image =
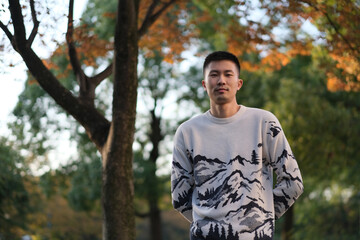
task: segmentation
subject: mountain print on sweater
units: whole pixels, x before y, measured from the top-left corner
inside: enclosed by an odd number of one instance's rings
[[[229,207],[222,223],[210,218],[198,221],[196,225],[196,229],[209,229],[205,239],[239,239],[238,234],[251,233],[258,239],[271,239],[274,230],[273,221],[274,217],[272,211],[264,208],[261,196],[253,195],[253,193],[266,190],[261,183],[255,176],[260,174],[264,176],[269,177],[266,172],[259,172],[255,170],[252,172],[241,171],[242,168],[250,168],[251,165],[259,165],[260,161],[254,149],[251,154],[251,159],[247,159],[239,155],[232,159],[227,163],[218,159],[209,159],[204,156],[198,155],[193,158],[195,177],[195,185],[199,190],[197,194],[197,201],[200,207],[204,207],[215,210],[219,208],[223,209]],[[242,229],[240,232],[234,231],[233,226],[237,223],[236,229]],[[227,169],[236,169],[230,172]],[[200,236],[205,234],[202,231]]]
[[[279,218],[294,202],[304,190],[300,172],[295,158],[288,144],[280,125],[275,117],[267,112],[242,107],[242,111],[226,123],[217,119],[213,120],[210,114],[205,114],[185,124],[178,129],[175,139],[171,178],[173,204],[175,209],[182,213],[191,223],[191,235],[195,238],[210,240],[273,239],[275,224],[275,219]],[[273,171],[277,176],[275,188],[273,185]],[[227,127],[227,124],[236,124],[236,128]],[[248,138],[241,138],[242,134]]]

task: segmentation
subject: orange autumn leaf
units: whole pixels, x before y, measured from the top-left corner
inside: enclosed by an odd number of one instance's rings
[[[360,81],[349,81],[348,77],[345,81],[339,78],[332,73],[330,72],[328,73],[327,74],[327,86],[328,90],[333,92],[340,91],[360,91]]]
[[[360,91],[360,64],[359,59],[355,57],[345,53],[341,55],[335,54],[334,53],[329,56],[334,60],[336,64],[336,68],[340,70],[341,74],[337,76],[332,72],[329,71],[327,75],[328,79],[328,89],[331,91]]]
[[[343,81],[342,81],[333,74],[332,73],[328,73],[327,76],[327,89],[330,91],[334,92],[345,88],[345,85]]]
[[[261,63],[265,65],[265,69],[268,71],[270,71],[274,69],[276,70],[280,70],[281,68],[282,67],[286,65],[290,62],[290,58],[285,54],[275,51],[271,51],[268,55],[261,60]]]
[[[75,29],[74,34],[74,38],[78,45],[77,47],[78,57],[83,60],[84,65],[97,67],[96,60],[99,57],[105,57],[109,51],[113,50],[113,44],[106,41],[98,38],[97,34],[88,34],[92,32],[92,31],[87,25],[83,25]]]
[[[336,61],[337,62],[336,67],[344,70],[346,73],[355,75],[359,76],[360,74],[360,64],[358,59],[353,56],[347,55],[343,56],[345,55],[330,54],[330,57]]]
[[[256,64],[252,63],[248,61],[242,61],[241,64],[241,69],[251,72],[254,72],[259,70],[260,68],[260,66]]]
[[[296,42],[294,42],[290,44],[290,48],[287,52],[286,54],[290,57],[293,57],[297,55],[301,55],[306,56],[311,54],[311,51],[312,45],[310,42],[306,43]]]
[[[59,68],[58,66],[49,60],[47,59],[43,60],[42,61],[42,62],[46,68],[51,69],[58,70]]]
[[[105,12],[102,16],[107,18],[114,19],[116,18],[116,13],[114,12]]]
[[[28,85],[32,85],[36,84],[37,86],[38,82],[35,78],[30,78],[32,79],[29,79],[27,83]]]
[[[169,9],[151,26],[146,34],[140,39],[139,44],[139,48],[143,51],[145,56],[149,57],[153,56],[153,52],[156,51],[163,54],[165,58],[165,61],[172,63],[175,61],[181,60],[181,54],[186,48],[186,47],[190,42],[193,37],[197,34],[196,31],[185,31],[187,26],[183,25],[179,20],[186,14],[180,7],[172,9]],[[177,4],[184,4],[184,2]]]

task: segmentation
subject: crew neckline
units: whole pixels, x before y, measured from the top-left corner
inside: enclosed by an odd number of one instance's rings
[[[206,117],[212,122],[219,124],[227,124],[232,122],[240,117],[246,110],[246,106],[242,105],[238,105],[240,106],[240,108],[233,116],[226,118],[222,118],[214,117],[210,112],[210,110],[208,110],[205,114]]]

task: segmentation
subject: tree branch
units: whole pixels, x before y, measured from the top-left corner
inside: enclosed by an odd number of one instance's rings
[[[92,77],[89,77],[89,81],[95,86],[98,86],[101,82],[112,74],[113,70],[113,63],[111,63],[108,67],[98,74]]]
[[[73,22],[73,14],[74,0],[70,0],[69,3],[68,23],[68,27],[66,35],[66,40],[68,45],[70,61],[71,64],[81,89],[86,89],[86,84],[84,83],[86,76],[84,72],[82,71],[80,62],[77,56],[77,54],[73,38],[73,33],[74,29]]]
[[[34,0],[30,0],[31,13],[34,26],[28,40],[28,45],[31,46],[38,32],[39,23],[40,23],[37,19],[37,17],[34,4]]]
[[[156,7],[159,2],[159,0],[153,0],[149,8],[148,9],[145,17],[141,27],[140,28],[138,32],[139,37],[145,33],[148,27],[147,25],[152,14]]]
[[[353,48],[351,44],[346,37],[342,34],[340,32],[338,28],[335,23],[334,23],[330,17],[326,12],[322,12],[326,17],[331,26],[332,26],[338,35],[342,38],[346,45],[348,45],[348,46],[352,51],[357,53],[359,51],[354,48]]]
[[[51,72],[46,68],[41,60],[31,48],[26,48],[20,53],[29,70],[42,88],[54,99],[56,103],[77,120],[85,129],[89,137],[95,144],[99,151],[101,151],[106,141],[110,127],[109,121],[100,113],[99,113],[95,107],[81,102],[67,89],[63,86]]]
[[[20,0],[11,0],[9,3],[9,7],[14,28],[14,34],[12,43],[15,50],[20,54],[31,73],[40,85],[56,102],[59,105],[79,122],[85,129],[89,137],[95,144],[100,151],[102,150],[106,141],[110,127],[109,121],[100,113],[97,110],[93,105],[85,104],[75,97],[73,95],[69,90],[65,88],[45,65],[27,43],[24,22],[19,1]],[[0,26],[10,38],[11,34],[4,24],[0,24]]]
[[[13,46],[16,51],[21,52],[21,49],[26,48],[27,43],[26,36],[26,31],[25,29],[23,17],[19,0],[11,0],[13,1],[9,1],[9,7],[14,28],[14,41],[12,41]]]
[[[301,1],[307,4],[313,8],[317,11],[321,12],[326,18],[328,22],[332,27],[335,31],[338,36],[340,36],[340,37],[350,49],[352,51],[356,53],[360,52],[359,51],[353,47],[347,38],[342,34],[341,33],[338,27],[334,21],[333,21],[328,13],[324,11],[320,10],[320,8],[314,4],[309,1],[305,0],[303,0]]]
[[[90,81],[88,76],[84,72],[81,67],[81,64],[77,54],[76,48],[74,43],[73,34],[74,31],[73,16],[74,0],[69,0],[69,4],[68,25],[68,29],[66,35],[66,39],[68,46],[68,51],[70,62],[80,88],[80,92],[79,97],[82,102],[92,106],[94,106],[95,93],[95,89],[97,85],[95,85]]]
[[[6,24],[5,26],[1,20],[0,23],[0,27],[4,32],[10,41],[13,42],[14,38],[12,34],[6,26]]]
[[[138,31],[138,36],[139,38],[144,35],[149,28],[159,17],[166,9],[177,1],[178,0],[170,0],[167,2],[162,4],[164,5],[155,13],[153,13],[156,7],[159,3],[161,1],[157,0],[153,0],[153,1],[148,10],[144,20],[139,30]]]

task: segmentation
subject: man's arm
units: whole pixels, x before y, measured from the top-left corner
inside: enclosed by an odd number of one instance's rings
[[[174,142],[173,158],[171,176],[171,183],[172,203],[175,209],[181,213],[190,223],[193,219],[192,214],[192,196],[194,184],[193,171],[191,157],[187,156],[186,150],[184,148],[183,139],[181,133],[177,132]]]
[[[303,192],[303,183],[300,171],[296,160],[294,156],[279,122],[274,115],[274,119],[266,122],[266,128],[267,150],[270,163],[274,170],[277,176],[276,184],[273,190],[274,201],[275,217],[277,219],[283,215]]]

